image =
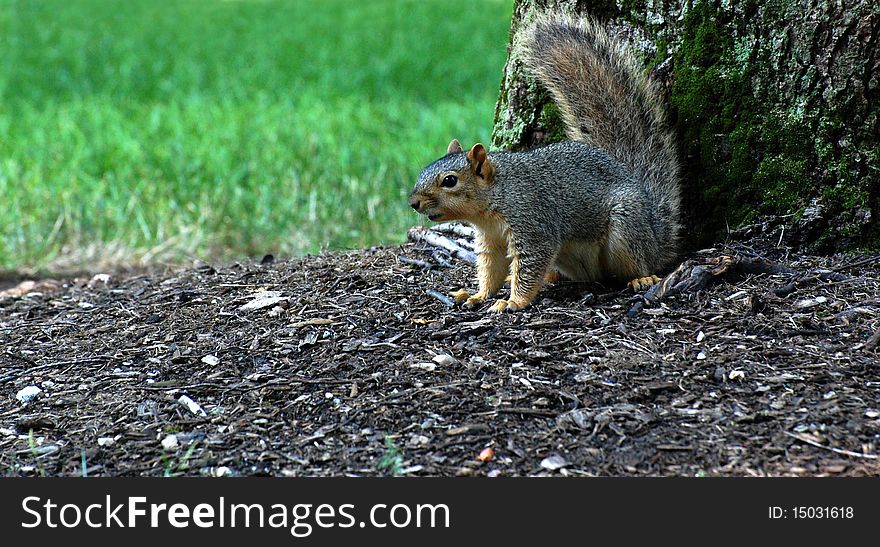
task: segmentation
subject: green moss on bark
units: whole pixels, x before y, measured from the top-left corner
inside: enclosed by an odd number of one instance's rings
[[[692,3],[681,23],[680,42],[674,56],[675,76],[669,99],[684,152],[691,211],[713,211],[712,215],[700,215],[704,220],[703,231],[709,236],[759,216],[797,213],[818,196],[830,216],[826,233],[816,235],[819,247],[842,234],[870,246],[876,243],[876,228],[865,223],[865,215],[852,214],[854,209],[869,211],[877,192],[864,182],[865,171],[851,169],[860,159],[841,149],[840,140],[853,129],[844,125],[853,112],[844,105],[825,108],[824,88],[814,86],[804,89],[780,84],[783,79],[800,78],[807,82],[812,76],[806,67],[803,75],[778,61],[809,57],[809,52],[798,50],[811,45],[793,39],[784,25],[755,25],[746,15],[759,13],[763,21],[789,21],[800,15],[790,11],[799,7],[789,2],[776,1],[764,3],[743,2],[738,10],[731,10],[722,2],[700,1]],[[790,51],[786,56],[779,56],[778,51]],[[857,157],[858,147],[850,147]]]
[[[808,155],[803,144],[808,131],[801,118],[769,110],[775,102],[771,96],[761,100],[756,97],[753,82],[766,77],[752,60],[760,54],[760,44],[746,36],[735,37],[728,29],[737,24],[728,13],[712,2],[699,2],[688,11],[683,23],[682,41],[675,56],[676,75],[669,100],[676,116],[688,172],[696,176],[700,186],[692,189],[704,203],[714,209],[715,214],[704,218],[715,219],[705,227],[712,233],[724,225],[735,225],[752,220],[756,215],[785,213],[796,207],[801,198],[800,191],[808,177]],[[764,40],[773,41],[772,35]]]

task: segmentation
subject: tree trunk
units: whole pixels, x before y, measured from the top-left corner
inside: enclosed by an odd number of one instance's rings
[[[517,0],[512,23],[513,32],[536,11],[559,10],[594,15],[630,40],[652,74],[661,80],[669,106],[669,120],[678,137],[683,165],[685,212],[693,246],[716,240],[729,227],[771,218],[791,245],[817,253],[856,248],[880,250],[880,2],[876,0],[649,0],[636,2],[541,0]],[[524,75],[521,62],[510,56],[505,67],[495,118],[493,139],[494,147],[518,149],[563,139],[561,122],[545,91]]]

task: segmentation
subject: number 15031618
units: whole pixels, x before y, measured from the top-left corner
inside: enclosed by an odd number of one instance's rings
[[[768,517],[772,519],[785,519],[789,518],[798,519],[852,519],[855,515],[853,506],[794,506],[788,507],[772,506],[768,508]]]

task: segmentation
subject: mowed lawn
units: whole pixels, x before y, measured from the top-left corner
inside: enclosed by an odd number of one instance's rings
[[[467,144],[488,141],[505,52],[512,0],[325,0],[317,1],[239,0],[0,0],[0,269],[78,267],[96,267],[104,261],[119,262],[232,259],[271,253],[282,256],[403,241],[407,227],[420,221],[404,202],[421,166],[443,153],[451,136]]]

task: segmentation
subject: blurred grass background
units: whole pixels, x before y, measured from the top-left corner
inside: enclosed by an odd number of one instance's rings
[[[328,0],[316,1],[249,0],[0,0],[0,269],[84,269],[193,258],[232,259],[269,253],[287,256],[323,250],[402,242],[408,226],[421,222],[404,201],[421,167],[445,152],[449,139],[456,136],[465,144],[488,140],[505,54],[512,0]]]

